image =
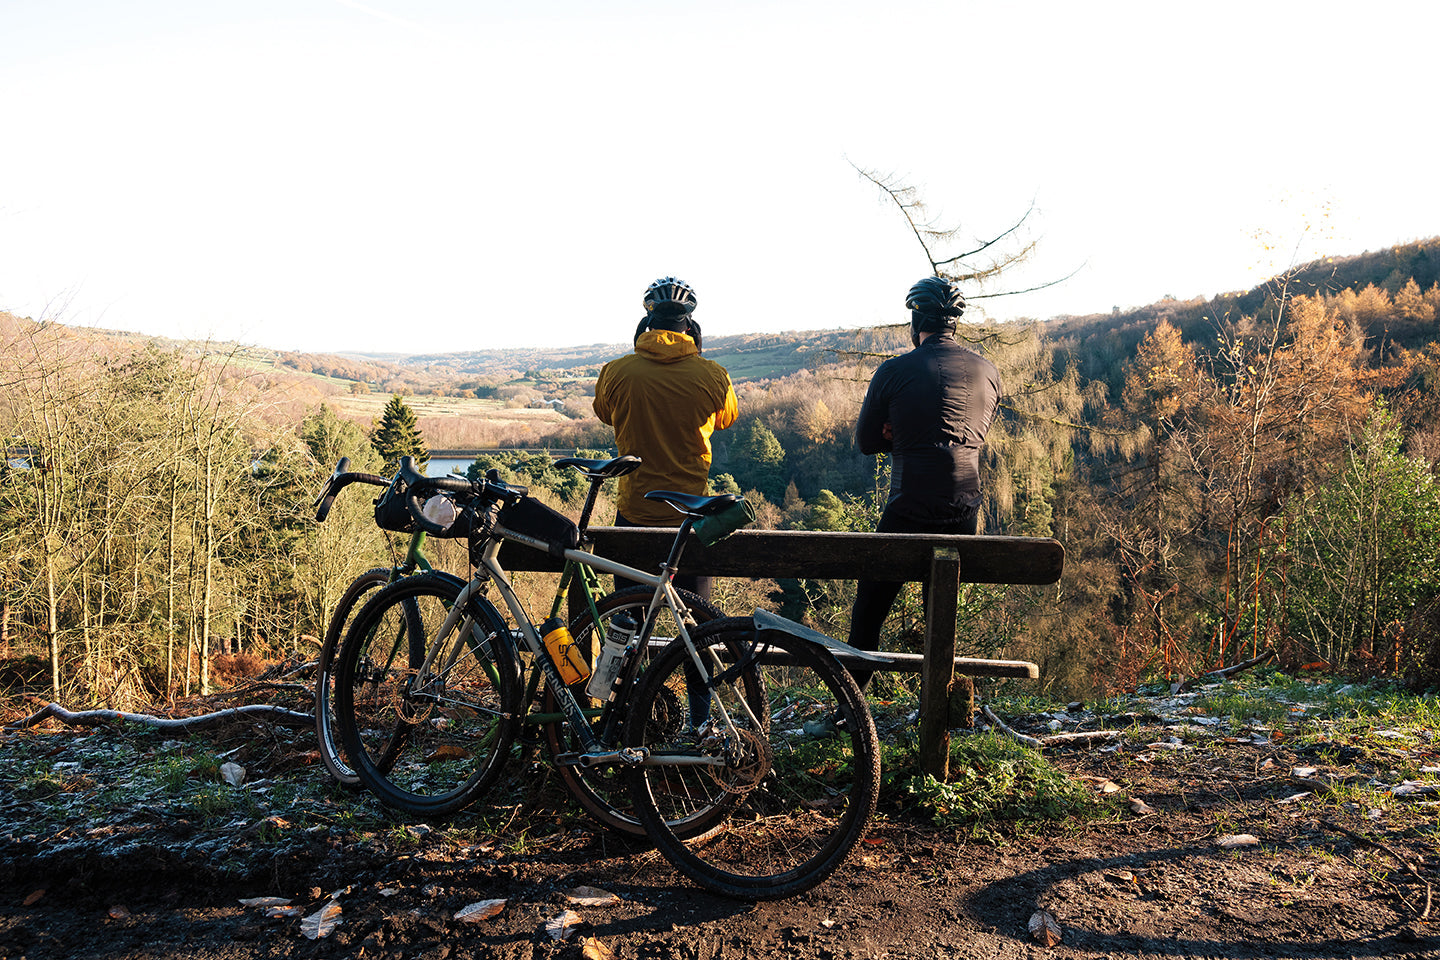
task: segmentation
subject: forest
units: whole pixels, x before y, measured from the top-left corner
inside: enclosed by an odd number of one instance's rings
[[[1035,660],[1043,668],[1038,692],[1078,699],[1197,673],[1271,651],[1286,668],[1402,678],[1420,690],[1440,684],[1440,427],[1440,291],[1434,240],[1293,270],[1251,291],[1094,316],[961,328],[960,334],[1000,367],[1007,398],[985,448],[983,533],[1057,538],[1067,550],[1065,576],[1050,588],[967,586],[958,610],[957,637],[966,654]],[[369,496],[354,492],[320,525],[310,501],[340,457],[378,473],[410,444],[604,452],[614,437],[588,410],[596,351],[573,351],[552,365],[532,351],[510,368],[435,359],[272,356],[263,364],[241,348],[113,336],[0,314],[0,675],[73,705],[131,706],[208,690],[234,659],[313,655],[331,607],[351,578],[404,548],[374,527]],[[747,494],[767,529],[871,530],[888,491],[888,463],[858,454],[850,432],[871,371],[886,357],[909,349],[906,327],[706,341],[706,354],[731,368],[742,416],[716,437],[712,487]],[[727,583],[719,597],[733,613],[760,603],[843,637],[853,582]],[[562,510],[579,511],[576,487],[541,454],[494,451],[473,464],[525,482]],[[416,417],[407,405],[426,395],[481,398],[498,410],[563,396],[565,411],[484,428],[482,415]],[[918,641],[919,591],[913,587],[890,623],[887,644],[906,650]],[[381,418],[345,414],[345,398],[372,392],[391,395]],[[438,559],[452,568],[465,561],[458,548]]]

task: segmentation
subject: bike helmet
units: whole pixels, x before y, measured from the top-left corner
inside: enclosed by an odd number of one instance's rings
[[[953,331],[957,319],[964,313],[965,301],[957,284],[938,276],[929,276],[915,283],[907,293],[906,306],[911,312],[911,332],[912,344],[919,346],[921,333]]]
[[[659,313],[665,316],[687,316],[694,311],[697,304],[697,298],[693,289],[689,285],[674,277],[664,277],[652,283],[645,292],[643,304],[648,316]]]

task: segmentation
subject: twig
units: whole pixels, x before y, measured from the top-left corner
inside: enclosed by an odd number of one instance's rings
[[[1425,903],[1418,918],[1425,921],[1430,915],[1432,904],[1432,889],[1430,883],[1410,864],[1408,860],[1382,841],[1352,831],[1331,821],[1327,820],[1322,822],[1325,828],[1344,835],[1352,841],[1377,848],[1390,855],[1410,874],[1423,884],[1425,891]]]
[[[135,722],[163,730],[188,731],[221,725],[236,719],[267,719],[283,725],[299,728],[314,725],[314,715],[292,711],[267,704],[251,704],[191,717],[169,718],[110,710],[94,710],[73,712],[53,702],[28,717],[5,726],[1,732],[10,733],[31,727],[52,718],[73,726],[101,726],[121,722]]]
[[[1182,682],[1175,687],[1174,693],[1187,691],[1197,684],[1208,679],[1226,679],[1238,673],[1272,659],[1276,656],[1276,651],[1272,647],[1260,655],[1251,659],[1229,666],[1210,671],[1206,673]]]
[[[1038,739],[1019,733],[1008,726],[998,718],[988,705],[984,705],[982,709],[985,715],[997,729],[1024,744],[1039,749],[1043,749],[1044,744]]]

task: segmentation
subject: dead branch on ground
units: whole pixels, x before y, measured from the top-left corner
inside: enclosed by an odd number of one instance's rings
[[[1254,658],[1227,667],[1216,669],[1181,682],[1173,688],[1172,693],[1186,692],[1199,683],[1217,679],[1227,679],[1245,670],[1263,663],[1275,657],[1277,652],[1272,647]]]
[[[266,720],[296,729],[314,725],[314,715],[289,710],[268,704],[254,704],[235,707],[195,716],[171,718],[103,709],[73,712],[52,701],[34,714],[3,727],[0,732],[11,733],[38,725],[48,719],[54,719],[71,726],[104,726],[124,722],[137,723],[163,730],[185,732],[216,727],[237,720]]]

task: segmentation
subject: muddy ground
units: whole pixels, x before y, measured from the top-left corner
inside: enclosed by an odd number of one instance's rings
[[[120,796],[95,807],[96,784],[83,773],[129,733],[76,731],[51,724],[0,739],[0,763],[53,756],[60,790],[93,795],[84,815],[58,816],[34,788],[0,778],[0,957],[4,960],[342,958],[518,958],[625,957],[739,958],[1128,957],[1440,957],[1440,928],[1429,890],[1440,873],[1434,795],[1385,792],[1393,764],[1435,764],[1432,744],[1415,742],[1395,748],[1291,746],[1278,734],[1176,738],[1173,718],[1135,718],[1117,743],[1045,750],[1057,767],[1120,787],[1115,812],[1100,820],[995,828],[986,839],[938,828],[889,804],[849,863],[819,888],[790,900],[753,904],[715,898],[688,885],[657,855],[597,833],[552,811],[534,793],[506,824],[467,813],[441,828],[390,820],[364,796],[335,789],[260,818],[177,814],[162,801]],[[265,789],[278,796],[287,778],[322,778],[323,769],[306,763],[305,731],[270,732]],[[1058,942],[1043,943],[1030,930],[1039,910],[1053,917]],[[612,902],[596,904],[571,899],[578,887],[598,888]],[[498,914],[468,921],[455,915],[486,900]],[[1045,719],[1021,717],[1014,726],[1044,735]],[[259,897],[289,901],[270,908]]]

